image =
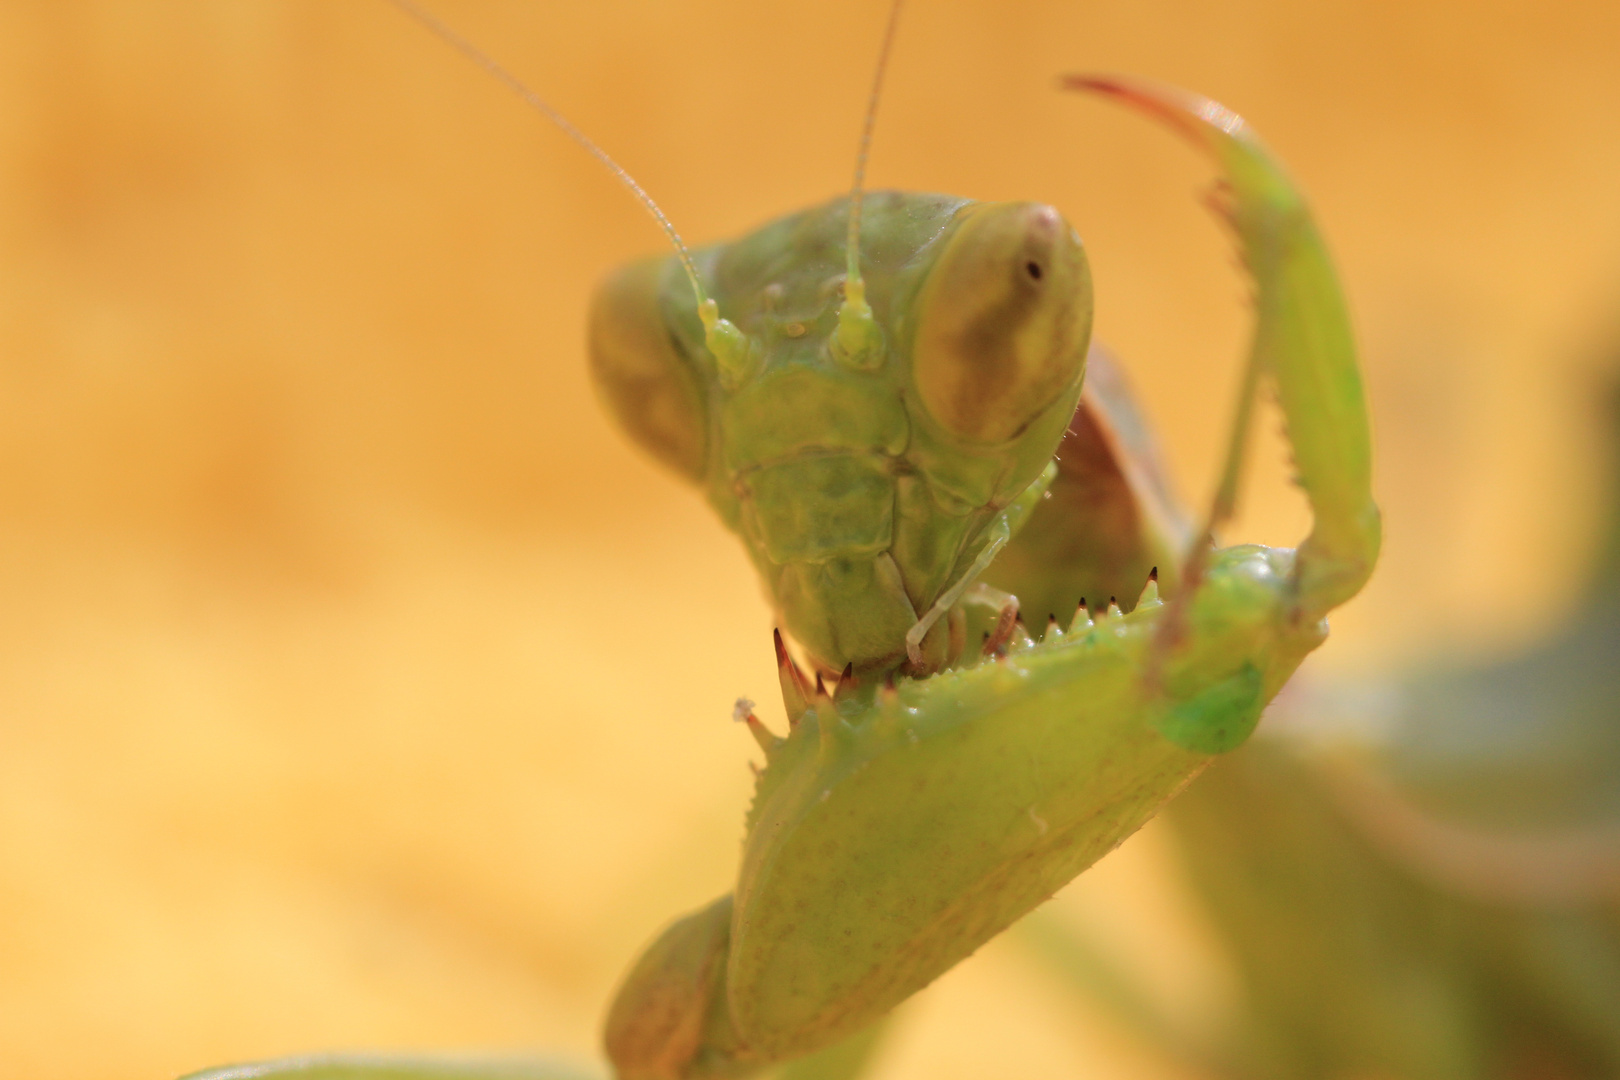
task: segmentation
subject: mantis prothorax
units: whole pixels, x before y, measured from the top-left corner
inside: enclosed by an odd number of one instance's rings
[[[1213,157],[1225,176],[1225,212],[1258,290],[1258,320],[1220,500],[1191,549],[1156,506],[1152,467],[1135,451],[1134,417],[1115,384],[1084,393],[1092,313],[1089,264],[1074,228],[1050,205],[861,190],[870,111],[853,195],[774,222],[734,242],[687,252],[659,211],[606,155],[496,65],[408,3],[395,1],[509,83],[617,172],[667,228],[678,254],[629,265],[604,283],[590,311],[591,366],[606,405],[638,444],[703,490],[756,565],[778,618],[777,655],[791,732],[779,738],[742,710],[765,753],[734,893],[667,929],[629,973],[607,1018],[607,1052],[621,1080],[746,1076],[857,1037],[902,1001],[1021,917],[1134,831],[1217,754],[1241,744],[1270,699],[1326,634],[1324,616],[1363,585],[1378,553],[1378,514],[1370,498],[1368,428],[1346,310],[1319,235],[1293,186],[1238,116],[1204,99],[1121,79],[1069,78],[1067,87],[1116,97],[1170,123]],[[1316,525],[1298,551],[1246,545],[1213,550],[1209,535],[1233,502],[1249,408],[1263,379],[1275,383]],[[1055,614],[1038,643],[1016,622],[1016,595],[1036,597]]]

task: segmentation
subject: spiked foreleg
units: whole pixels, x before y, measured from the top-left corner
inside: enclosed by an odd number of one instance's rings
[[[1169,124],[1217,160],[1225,175],[1214,204],[1237,233],[1244,262],[1255,281],[1257,314],[1251,358],[1226,476],[1222,482],[1213,520],[1229,513],[1241,465],[1247,415],[1261,374],[1273,377],[1288,425],[1297,475],[1312,508],[1315,526],[1300,548],[1294,572],[1294,622],[1313,622],[1357,593],[1369,577],[1380,547],[1381,521],[1370,488],[1371,459],[1369,425],[1346,304],[1320,234],[1298,190],[1241,117],[1212,101],[1174,89],[1113,77],[1074,76],[1064,80],[1070,89],[1101,92],[1122,100]]]

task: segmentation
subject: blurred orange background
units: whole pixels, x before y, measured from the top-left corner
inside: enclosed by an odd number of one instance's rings
[[[614,979],[662,922],[729,887],[749,785],[750,740],[727,719],[737,694],[755,697],[778,729],[767,612],[740,552],[698,499],[625,446],[596,407],[583,371],[583,313],[592,283],[661,238],[611,177],[475,67],[383,2],[15,2],[0,10],[0,1075],[39,1079],[157,1078],[216,1063],[322,1048],[544,1047],[588,1057]],[[1194,199],[1210,174],[1184,147],[1134,116],[1054,90],[1057,73],[1100,69],[1144,74],[1206,92],[1247,116],[1305,185],[1340,261],[1365,345],[1389,546],[1373,588],[1342,615],[1319,663],[1369,671],[1418,650],[1500,650],[1550,624],[1577,585],[1599,511],[1595,388],[1620,348],[1620,10],[1610,1],[1228,3],[913,0],[901,27],[871,161],[873,185],[1056,202],[1088,240],[1098,285],[1098,334],[1124,357],[1164,437],[1184,492],[1208,492],[1246,332],[1244,293],[1223,236]],[[636,174],[692,242],[719,240],[845,189],[885,9],[880,1],[607,0],[589,5],[440,2],[440,14],[527,79]],[[1176,1075],[1087,1013],[1008,943],[994,944],[912,1004],[878,1071],[885,1079]],[[1177,884],[1164,839],[1151,828],[1060,899],[1185,1007],[1219,1010],[1222,965]],[[1280,440],[1267,433],[1236,537],[1290,543],[1309,519],[1284,482]]]

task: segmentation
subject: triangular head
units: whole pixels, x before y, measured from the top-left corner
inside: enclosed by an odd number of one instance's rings
[[[721,364],[708,346],[694,295],[675,256],[640,262],[611,276],[596,296],[590,326],[592,370],[609,409],[644,449],[706,489],[710,502],[748,548],[785,629],[827,672],[881,670],[908,662],[913,673],[936,669],[949,658],[948,617],[966,588],[1034,505],[1079,396],[1092,320],[1091,278],[1085,252],[1074,230],[1053,207],[1031,202],[984,203],[933,194],[873,193],[865,197],[860,263],[879,343],[854,355],[838,347],[839,308],[844,296],[849,201],[846,197],[774,222],[737,241],[693,252],[704,290],[747,339],[743,359]]]

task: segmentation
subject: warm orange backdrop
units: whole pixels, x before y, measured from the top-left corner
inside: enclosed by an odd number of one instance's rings
[[[750,741],[726,719],[739,692],[774,704],[767,615],[738,551],[695,498],[622,445],[595,407],[582,371],[582,312],[593,280],[661,240],[611,179],[497,85],[382,2],[15,2],[0,7],[0,1076],[153,1079],[212,1062],[323,1047],[549,1046],[585,1055],[614,977],[662,920],[727,888],[747,793]],[[1153,75],[1207,92],[1247,115],[1303,180],[1339,255],[1366,347],[1390,540],[1380,578],[1344,616],[1324,662],[1376,666],[1415,648],[1496,647],[1545,626],[1574,585],[1593,522],[1591,387],[1620,339],[1620,16],[1614,3],[914,0],[902,26],[871,165],[874,184],[1056,201],[1089,241],[1098,283],[1099,333],[1130,361],[1189,492],[1208,489],[1244,334],[1242,291],[1220,234],[1192,199],[1207,174],[1184,147],[1130,115],[1053,91],[1054,74],[1098,67]],[[443,15],[531,81],[634,171],[692,240],[719,239],[844,188],[884,11],[878,0],[605,0],[592,4],[440,3]],[[996,944],[919,1000],[883,1069],[889,1079],[1169,1074],[1082,1013],[1007,944]],[[1220,980],[1150,834],[1061,902],[1106,924],[1167,995],[1216,1000]],[[1268,436],[1241,536],[1287,542],[1305,525]]]

